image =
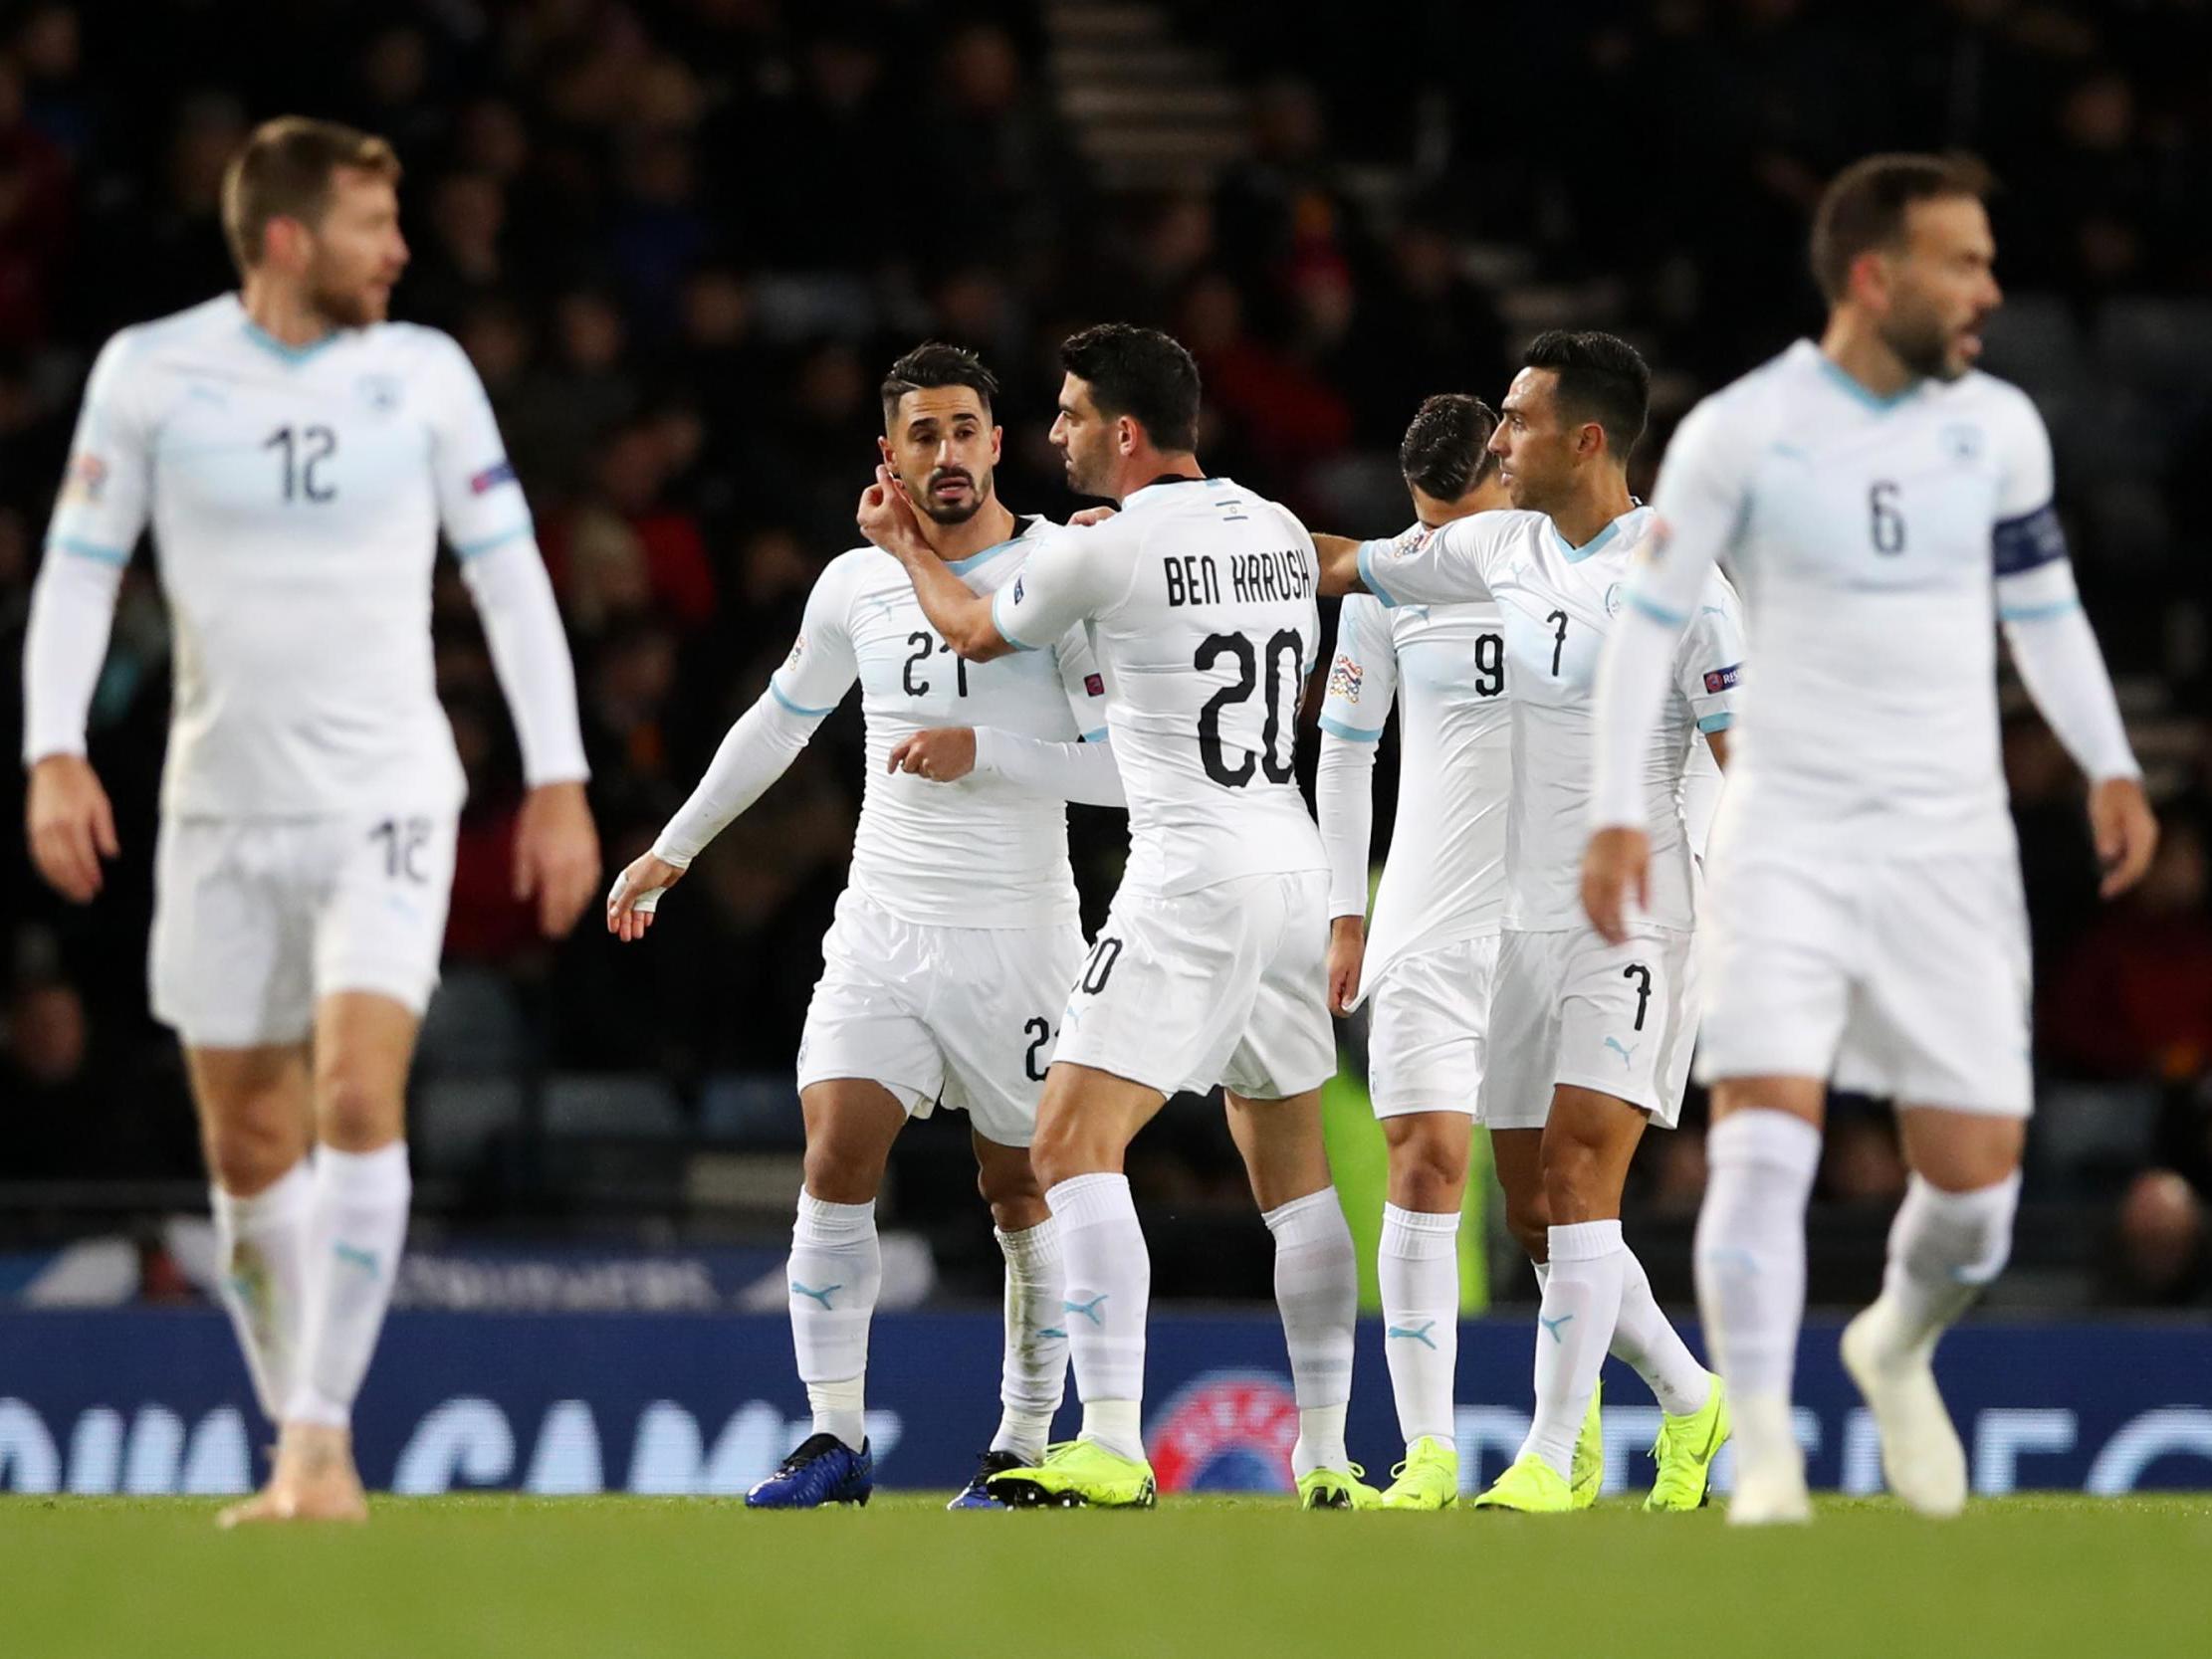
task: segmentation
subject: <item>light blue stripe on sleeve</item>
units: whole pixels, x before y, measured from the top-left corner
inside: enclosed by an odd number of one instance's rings
[[[1632,591],[1628,597],[1630,605],[1644,615],[1668,627],[1681,627],[1689,620],[1686,614],[1675,613],[1658,604],[1639,592]]]
[[[527,520],[504,531],[466,543],[455,543],[456,559],[466,560],[480,555],[515,539],[535,533],[533,521]]]
[[[998,633],[1008,644],[1021,651],[1032,651],[1039,648],[1019,639],[1004,620],[1004,607],[1010,599],[1011,591],[1010,587],[1001,587],[993,596],[991,608],[992,620]]]
[[[2069,598],[2040,605],[2013,607],[1999,607],[1999,617],[2002,622],[2015,622],[2041,620],[2063,615],[2081,609],[2081,603],[2078,597]]]
[[[788,712],[801,718],[815,719],[824,717],[833,712],[833,709],[810,709],[802,707],[791,700],[782,692],[773,677],[769,683],[769,691],[778,704]]]
[[[1395,608],[1398,602],[1377,579],[1373,570],[1375,552],[1390,545],[1388,541],[1370,540],[1360,543],[1357,554],[1357,567],[1362,584],[1387,607]]]
[[[129,561],[129,550],[111,546],[78,537],[65,535],[50,538],[48,546],[118,567],[126,566]]]
[[[1363,742],[1374,742],[1380,739],[1381,729],[1363,729],[1340,722],[1324,714],[1317,723],[1324,731],[1349,740]]]
[[[1102,727],[1092,731],[1082,733],[1083,741],[1088,744],[1095,744],[1104,742],[1109,739],[1109,728]]]
[[[1728,712],[1721,712],[1699,718],[1697,725],[1699,731],[1709,733],[1729,729],[1733,723],[1733,714]]]

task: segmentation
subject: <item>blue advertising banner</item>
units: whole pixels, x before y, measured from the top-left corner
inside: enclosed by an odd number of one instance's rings
[[[357,1452],[371,1486],[408,1494],[505,1487],[547,1493],[742,1493],[807,1432],[802,1390],[791,1373],[788,1332],[781,1318],[691,1314],[473,1314],[394,1313],[356,1414]],[[213,1311],[0,1311],[0,1490],[232,1493],[248,1488],[260,1468],[251,1450],[267,1440],[227,1324]],[[1946,1339],[1938,1366],[1981,1491],[2212,1488],[2212,1327],[2115,1323],[1965,1327]],[[1163,1490],[1286,1490],[1296,1415],[1279,1328],[1267,1312],[1159,1316],[1152,1326],[1146,1434]],[[1000,1341],[996,1316],[984,1313],[880,1314],[873,1325],[869,1423],[882,1484],[948,1489],[964,1483],[995,1424]],[[1512,1458],[1528,1422],[1533,1323],[1489,1318],[1462,1327],[1456,1427],[1465,1485],[1483,1486]],[[1810,1327],[1800,1356],[1798,1425],[1815,1485],[1854,1493],[1880,1489],[1879,1452],[1870,1423],[1837,1359],[1836,1325]],[[1647,1483],[1658,1411],[1636,1378],[1614,1362],[1607,1374],[1608,1487],[1619,1492]],[[1349,1438],[1354,1456],[1381,1471],[1400,1455],[1379,1325],[1363,1326]]]

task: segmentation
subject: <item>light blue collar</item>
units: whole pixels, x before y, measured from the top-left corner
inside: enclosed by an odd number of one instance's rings
[[[1831,383],[1875,414],[1886,414],[1910,399],[1919,388],[1920,382],[1915,380],[1899,391],[1886,397],[1874,392],[1816,346],[1815,357],[1820,368]]]
[[[345,330],[334,329],[312,343],[302,346],[292,346],[271,334],[248,316],[243,323],[245,333],[250,342],[290,364],[304,363],[335,342]]]
[[[1625,520],[1642,510],[1642,503],[1632,506],[1630,511],[1611,521],[1589,542],[1578,548],[1568,543],[1553,520],[1546,519],[1547,527],[1562,556],[1572,563],[1578,563],[1601,551],[1617,537]]]
[[[1039,520],[1039,516],[1022,516],[1016,515],[1018,528],[1013,535],[998,543],[994,544],[959,560],[947,561],[947,567],[955,574],[964,575],[1003,549],[1024,538],[1033,530]]]

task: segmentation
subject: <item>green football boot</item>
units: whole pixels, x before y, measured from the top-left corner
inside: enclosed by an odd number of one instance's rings
[[[1453,1444],[1433,1436],[1421,1436],[1408,1447],[1407,1458],[1393,1469],[1393,1483],[1381,1494],[1378,1507],[1388,1510],[1438,1511],[1455,1507],[1458,1501],[1458,1458]]]
[[[1730,1436],[1731,1425],[1723,1381],[1718,1375],[1712,1375],[1705,1403],[1696,1412],[1664,1416],[1652,1450],[1659,1472],[1643,1508],[1650,1513],[1695,1511],[1707,1504],[1713,1461]]]
[[[1301,1510],[1365,1510],[1377,1508],[1381,1503],[1381,1495],[1363,1482],[1364,1469],[1356,1464],[1349,1464],[1343,1469],[1317,1469],[1296,1482]]]
[[[1570,1482],[1573,1508],[1580,1510],[1594,1506],[1602,1488],[1605,1462],[1601,1415],[1602,1380],[1594,1385],[1589,1406],[1573,1451]]]
[[[1474,1508],[1503,1510],[1529,1514],[1567,1514],[1577,1507],[1568,1481],[1534,1453],[1523,1453],[1489,1489],[1471,1501]]]
[[[1010,1469],[990,1478],[986,1486],[990,1496],[1011,1508],[1048,1507],[1153,1508],[1157,1500],[1155,1476],[1147,1461],[1125,1457],[1092,1440],[1079,1439],[1049,1446],[1042,1461],[1035,1466]]]

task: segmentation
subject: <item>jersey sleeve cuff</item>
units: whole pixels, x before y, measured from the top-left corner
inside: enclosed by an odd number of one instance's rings
[[[1011,588],[1000,588],[993,596],[991,606],[992,621],[995,629],[1007,644],[1020,651],[1033,651],[1040,648],[1019,638],[1006,621],[1006,611],[1010,608]]]
[[[1323,731],[1351,741],[1367,743],[1377,742],[1381,734],[1380,728],[1372,729],[1360,728],[1323,714],[1317,722]]]
[[[454,552],[458,560],[467,561],[522,537],[534,534],[534,525],[529,519],[521,523],[500,531],[466,541],[454,541]]]
[[[1392,545],[1388,540],[1368,540],[1360,543],[1357,552],[1357,568],[1362,585],[1387,607],[1396,608],[1399,602],[1377,578],[1373,571],[1376,553]]]
[[[787,712],[802,719],[816,719],[823,718],[832,713],[834,709],[813,709],[802,706],[786,695],[772,676],[769,685],[769,691],[776,703]]]
[[[49,538],[47,545],[50,549],[58,550],[121,568],[128,564],[130,555],[129,548],[122,548],[74,535],[57,535]]]
[[[1722,711],[1700,717],[1696,724],[1699,731],[1708,734],[1729,729],[1734,723],[1734,714],[1729,711]]]

